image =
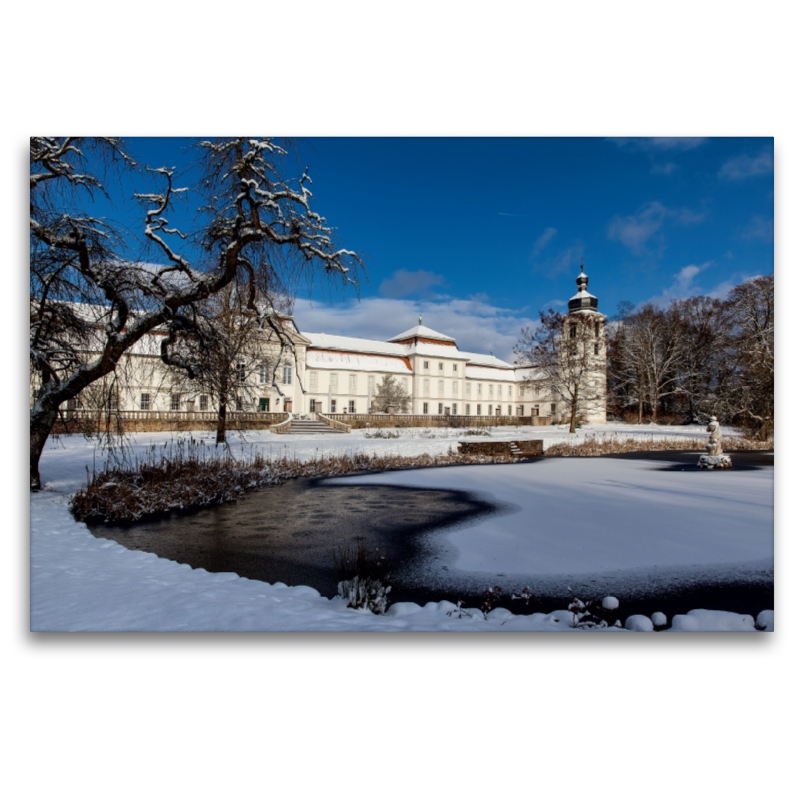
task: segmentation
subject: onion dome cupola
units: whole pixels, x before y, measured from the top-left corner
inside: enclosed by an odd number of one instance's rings
[[[596,297],[588,292],[588,276],[585,274],[583,265],[581,265],[581,271],[576,280],[578,288],[578,292],[569,300],[568,305],[569,312],[588,310],[596,311],[598,306],[598,301]]]

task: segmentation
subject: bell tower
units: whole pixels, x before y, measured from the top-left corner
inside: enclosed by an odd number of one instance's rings
[[[605,327],[606,316],[598,311],[598,299],[588,291],[589,279],[582,264],[576,282],[579,291],[568,301],[568,313],[563,318],[562,340],[569,358],[574,364],[572,372],[581,374],[578,406],[580,417],[589,423],[606,423],[606,350]]]

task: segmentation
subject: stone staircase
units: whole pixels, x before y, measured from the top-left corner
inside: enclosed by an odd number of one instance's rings
[[[299,434],[339,434],[345,432],[336,429],[319,420],[302,419],[294,418],[289,428],[286,432],[286,435]]]
[[[512,441],[509,446],[510,448],[510,452],[511,456],[519,458],[523,457],[522,451],[519,447],[518,442]]]

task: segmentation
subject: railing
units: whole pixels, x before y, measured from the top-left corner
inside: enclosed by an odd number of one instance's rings
[[[270,427],[270,431],[277,434],[284,434],[288,432],[291,427],[292,421],[294,417],[291,412],[287,412],[289,417],[283,422]]]
[[[144,410],[126,411],[118,410],[77,408],[79,409],[60,409],[60,417],[65,419],[86,420],[92,420],[108,417],[131,421],[217,422],[218,416],[217,411],[166,411]],[[286,421],[286,412],[253,412],[227,411],[226,418],[231,421],[241,422],[254,421],[262,421],[275,422]]]
[[[337,430],[347,433],[351,433],[351,426],[343,421],[336,419],[334,419],[319,412],[315,412],[317,419]]]
[[[390,424],[408,427],[448,426],[459,427],[486,427],[516,425],[550,425],[553,419],[549,416],[540,416],[528,415],[524,416],[468,415],[426,415],[377,413],[367,414],[332,413],[327,415],[327,419],[344,423],[361,423]],[[318,413],[319,418],[324,416]]]

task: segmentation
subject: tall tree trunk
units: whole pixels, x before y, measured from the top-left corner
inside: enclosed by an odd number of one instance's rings
[[[226,428],[227,402],[222,398],[220,398],[218,409],[218,414],[216,438],[216,443],[218,444],[225,443],[226,439]]]
[[[53,425],[58,417],[58,408],[51,403],[41,404],[38,410],[32,410],[30,417],[30,491],[38,491],[41,487],[41,481],[39,469],[39,463],[42,452]]]
[[[570,433],[575,433],[576,431],[577,414],[578,398],[577,391],[573,396],[571,402]]]

